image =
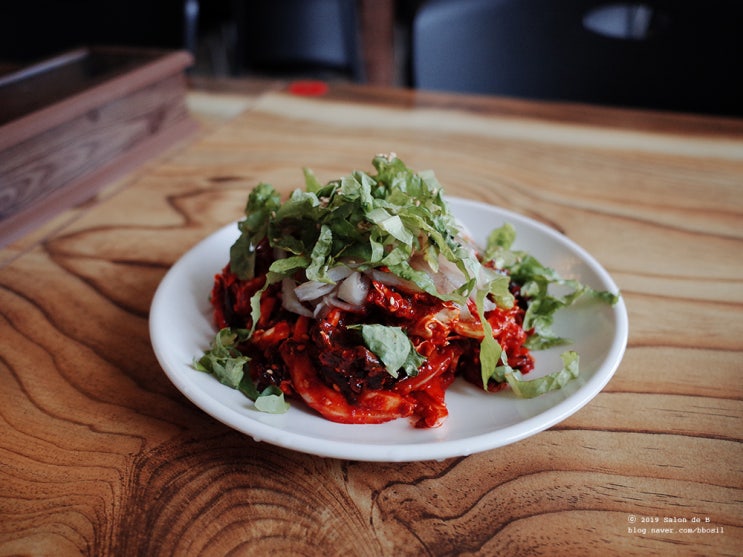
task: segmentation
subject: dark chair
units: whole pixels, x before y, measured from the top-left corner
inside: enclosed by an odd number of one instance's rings
[[[413,85],[418,88],[499,95],[546,100],[573,101],[612,105],[735,115],[743,115],[743,93],[741,75],[743,51],[743,2],[736,0],[708,0],[693,2],[647,0],[643,2],[619,3],[608,0],[431,0],[422,5],[414,18],[411,43]]]
[[[364,79],[361,55],[357,0],[235,0],[233,5],[237,18],[237,35],[236,58],[239,71],[273,74],[284,74],[323,78],[344,77],[360,83]]]

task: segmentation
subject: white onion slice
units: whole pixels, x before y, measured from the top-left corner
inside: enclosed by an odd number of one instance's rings
[[[313,313],[300,302],[295,293],[296,283],[293,279],[286,278],[282,280],[282,306],[289,311],[307,317],[312,317]]]
[[[363,304],[367,297],[369,290],[369,283],[367,278],[355,270],[338,286],[337,297],[341,300],[357,308]]]
[[[362,305],[353,305],[348,303],[333,295],[330,295],[323,298],[323,303],[331,307],[335,307],[343,310],[349,312],[359,311]]]
[[[345,265],[338,265],[327,270],[327,276],[331,281],[336,282],[340,281],[344,279],[350,275],[355,271],[351,268]]]
[[[334,290],[336,288],[336,284],[317,281],[306,281],[295,288],[296,297],[301,301],[306,301],[318,299]]]
[[[410,292],[421,292],[421,288],[413,282],[403,279],[392,273],[379,270],[380,269],[373,269],[369,271],[371,278],[387,286],[395,287]]]

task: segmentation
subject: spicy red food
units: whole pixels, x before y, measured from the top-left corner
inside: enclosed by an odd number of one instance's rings
[[[333,297],[314,316],[300,315],[285,308],[281,283],[271,284],[260,295],[260,314],[250,338],[238,346],[238,350],[250,359],[249,372],[259,391],[273,384],[289,397],[299,397],[310,407],[329,420],[345,423],[380,423],[403,417],[413,418],[417,427],[434,427],[440,425],[448,414],[445,402],[445,391],[458,375],[477,385],[482,383],[479,356],[483,330],[472,301],[465,316],[455,303],[443,300],[423,291],[411,291],[379,281],[387,271],[381,270],[376,279],[363,273],[359,279],[367,283],[363,302],[353,305]],[[268,241],[258,246],[257,273],[253,279],[240,280],[227,265],[216,278],[211,296],[216,324],[219,328],[252,328],[250,299],[265,286],[267,272],[273,260]],[[417,352],[425,358],[416,375],[393,377],[377,355],[364,345],[361,334],[351,326],[370,322],[399,327],[405,331]],[[524,344],[528,336],[523,328],[524,304],[516,303],[509,308],[495,307],[485,314],[495,337],[508,356],[508,365],[526,374],[533,368],[533,358]],[[490,381],[487,388],[495,392],[507,384]]]

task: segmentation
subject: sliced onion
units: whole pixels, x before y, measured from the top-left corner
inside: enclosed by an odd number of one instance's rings
[[[352,312],[359,311],[362,305],[356,305],[350,304],[342,300],[336,296],[331,294],[323,298],[322,303],[328,306],[338,308],[348,312]]]
[[[334,290],[336,288],[336,284],[317,281],[306,281],[295,288],[296,297],[301,301],[306,301],[318,299]]]
[[[338,286],[337,293],[337,297],[341,300],[357,308],[363,304],[367,297],[369,290],[369,283],[367,278],[359,272],[354,271]]]
[[[403,279],[392,273],[379,270],[380,269],[373,269],[369,272],[371,277],[371,278],[387,286],[395,287],[408,292],[421,292],[421,288],[413,282]]]
[[[483,266],[481,266],[478,274],[477,281],[477,286],[481,288],[488,284],[497,278],[506,274],[502,271]]]
[[[331,281],[336,282],[340,281],[351,275],[354,271],[353,269],[345,265],[338,265],[327,270],[327,276]]]
[[[324,297],[314,308],[312,313],[312,317],[316,319],[321,319],[326,316],[329,311],[330,307],[325,301]]]
[[[497,308],[497,304],[490,299],[486,297],[483,301],[483,313],[486,313],[494,310]]]
[[[315,307],[312,315],[316,319],[320,319],[326,316],[330,309],[335,307],[349,312],[359,311],[359,306],[353,306],[339,299],[333,294],[324,296]]]
[[[300,302],[295,293],[296,283],[293,279],[286,278],[282,280],[282,306],[289,311],[301,315],[308,317],[312,317],[313,313]]]
[[[459,288],[467,282],[465,275],[459,268],[456,263],[451,261],[440,255],[437,262],[438,270],[434,271],[428,261],[422,255],[416,255],[410,261],[411,268],[429,275],[437,291],[442,294],[449,294]]]
[[[459,318],[463,321],[471,321],[475,320],[476,316],[472,314],[472,313],[468,304],[462,304],[454,303],[454,305],[459,311]],[[487,296],[483,301],[483,312],[487,313],[497,308],[497,305],[491,300]],[[473,307],[475,302],[474,297],[472,297]],[[476,318],[479,320],[479,317]]]
[[[438,292],[448,294],[456,290],[467,282],[465,275],[456,265],[456,264],[443,257],[439,257],[439,272],[432,275],[435,284]]]
[[[468,304],[461,304],[453,302],[454,307],[459,310],[459,319],[464,320],[472,320],[473,318],[472,314],[469,309]]]

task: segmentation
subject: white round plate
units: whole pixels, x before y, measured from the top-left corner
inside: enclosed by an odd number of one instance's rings
[[[237,391],[223,385],[210,375],[193,369],[192,364],[208,347],[216,332],[208,299],[214,277],[229,260],[229,249],[239,233],[233,222],[203,240],[188,252],[169,270],[156,291],[150,313],[151,342],[159,362],[174,385],[197,406],[221,422],[260,441],[315,455],[363,461],[419,461],[462,456],[499,447],[531,436],[560,422],[588,403],[610,380],[623,356],[628,336],[628,319],[623,299],[612,307],[601,303],[579,303],[558,313],[555,320],[555,332],[575,340],[572,345],[534,352],[537,366],[527,377],[535,377],[560,369],[560,353],[573,348],[580,354],[581,376],[562,389],[534,399],[518,399],[508,389],[492,395],[459,378],[447,391],[446,400],[449,416],[440,428],[416,429],[407,418],[376,425],[339,424],[325,420],[298,400],[291,400],[291,410],[281,415],[263,413],[253,408],[253,403]],[[452,212],[464,223],[476,241],[483,245],[489,232],[505,222],[511,223],[518,233],[514,248],[526,250],[566,278],[575,278],[596,289],[617,292],[617,286],[605,270],[585,251],[569,239],[540,223],[511,212],[470,200],[448,198]]]

